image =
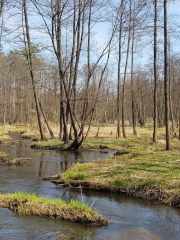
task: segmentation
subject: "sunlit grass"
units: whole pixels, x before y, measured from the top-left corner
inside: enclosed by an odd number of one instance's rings
[[[0,194],[0,200],[6,199],[7,197],[10,201],[10,199],[15,200],[15,199],[23,201],[27,200],[31,202],[32,204],[37,203],[46,204],[58,207],[65,207],[69,208],[73,211],[80,209],[84,211],[92,211],[92,209],[86,204],[80,201],[74,200],[72,200],[68,203],[60,199],[56,199],[44,198],[40,197],[35,194],[28,194],[17,192],[19,193],[9,194]],[[1,203],[0,205],[1,207]]]

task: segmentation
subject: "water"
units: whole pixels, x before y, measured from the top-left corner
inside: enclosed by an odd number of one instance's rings
[[[108,219],[109,223],[107,227],[94,227],[66,221],[59,221],[40,217],[20,215],[14,213],[7,209],[0,208],[0,240],[5,240],[44,239],[60,240],[73,239],[81,240],[85,239],[90,240],[143,240],[180,240],[180,210],[167,206],[163,206],[144,200],[126,197],[118,194],[108,193],[103,193],[84,191],[84,201],[95,208],[101,214]],[[59,189],[53,184],[47,181],[43,181],[41,177],[58,174],[66,169],[75,162],[84,162],[99,158],[104,158],[112,155],[112,153],[104,154],[97,152],[81,152],[71,153],[50,151],[34,150],[30,148],[30,142],[25,142],[22,146],[2,147],[11,155],[9,158],[19,157],[23,155],[23,157],[31,158],[28,164],[21,166],[0,166],[0,193],[7,193],[22,192],[33,193],[45,197],[60,198],[68,202],[71,198],[81,200],[80,192],[73,190]],[[13,138],[18,138],[17,134],[12,134]]]

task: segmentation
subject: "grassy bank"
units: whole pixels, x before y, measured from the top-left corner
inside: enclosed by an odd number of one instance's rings
[[[14,194],[0,194],[0,207],[8,208],[20,214],[32,215],[39,216],[44,216],[58,220],[62,219],[71,221],[84,223],[98,226],[107,225],[107,220],[105,219],[94,210],[93,210],[87,205],[81,202],[73,200],[68,204],[63,201],[59,199],[54,200],[46,198],[40,198],[34,194],[30,194],[16,193]]]
[[[98,148],[102,145],[119,152],[119,156],[115,156],[112,158],[104,160],[98,160],[91,162],[82,164],[78,163],[74,165],[64,173],[61,176],[59,182],[76,187],[80,185],[90,189],[99,190],[117,191],[132,195],[133,196],[154,199],[167,204],[179,206],[180,202],[180,142],[177,138],[172,138],[172,150],[168,151],[165,150],[165,128],[158,128],[158,144],[152,144],[152,137],[153,127],[138,128],[138,137],[133,137],[129,127],[127,133],[128,137],[125,139],[116,139],[106,129],[106,138],[105,135],[105,128],[103,128],[99,138],[97,138],[90,136],[86,142],[82,145],[84,149]]]
[[[142,197],[146,198],[159,200],[167,204],[176,205],[180,204],[180,163],[179,140],[173,140],[172,145],[174,150],[170,151],[165,151],[163,142],[156,145],[150,144],[147,138],[139,139],[135,139],[120,141],[115,141],[109,145],[114,146],[118,143],[119,156],[115,156],[112,158],[104,160],[98,160],[91,162],[82,164],[78,163],[74,165],[64,173],[61,176],[60,182],[63,182],[68,185],[76,186],[81,185],[96,190],[118,191],[138,197]]]
[[[99,138],[95,137],[97,129],[97,127],[92,127],[88,140],[81,145],[85,149],[100,148],[100,146],[104,146],[110,149],[115,149],[119,152],[119,156],[104,160],[98,160],[88,163],[74,165],[64,173],[61,176],[59,182],[76,187],[80,185],[86,188],[97,190],[119,191],[133,196],[154,199],[167,204],[178,206],[180,205],[180,141],[176,138],[172,138],[172,150],[168,151],[165,150],[165,128],[158,128],[158,144],[152,144],[153,126],[138,128],[138,136],[134,137],[132,134],[132,128],[127,127],[127,139],[115,139],[115,126],[100,127]],[[62,143],[52,140],[47,142],[42,142],[36,143],[38,147],[42,146],[46,148],[50,144],[54,149],[61,148]]]

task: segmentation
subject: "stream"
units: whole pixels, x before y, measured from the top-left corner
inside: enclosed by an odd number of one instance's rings
[[[16,214],[7,209],[0,208],[0,240],[24,240],[29,239],[72,240],[126,240],[180,240],[180,210],[169,206],[158,205],[156,203],[145,200],[132,198],[123,195],[112,193],[102,193],[87,191],[83,191],[84,197],[84,201],[94,208],[108,220],[108,226],[102,227],[94,227],[72,222],[55,220],[44,217],[29,216]],[[113,153],[101,153],[97,151],[60,152],[44,150],[35,150],[30,148],[31,142],[26,141],[21,145],[1,145],[0,150],[9,153],[11,159],[18,157],[32,158],[28,163],[21,166],[10,166],[0,165],[0,193],[12,193],[16,192],[35,193],[43,197],[60,198],[68,202],[72,199],[77,199],[81,201],[80,191],[57,188],[55,184],[42,180],[43,177],[58,174],[64,171],[76,162],[86,162],[101,158],[113,157]],[[19,133],[10,132],[10,134],[13,140],[20,140]]]

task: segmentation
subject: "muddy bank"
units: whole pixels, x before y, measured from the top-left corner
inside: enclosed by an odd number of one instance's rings
[[[29,158],[16,158],[11,160],[7,160],[3,158],[1,158],[0,161],[0,165],[22,165],[26,163],[29,163],[27,162],[31,159]]]
[[[66,220],[86,224],[98,226],[106,226],[109,222],[100,215],[94,211],[92,210],[87,210],[81,209],[81,207],[74,209],[71,207],[71,203],[70,202],[69,206],[64,205],[60,206],[55,202],[44,199],[32,200],[27,198],[19,199],[14,197],[13,194],[8,194],[4,195],[0,194],[0,207],[7,208],[17,213],[29,215],[40,216],[44,216],[58,220]]]
[[[99,145],[101,146],[93,147],[82,147],[84,146],[79,147],[76,151],[97,151],[101,153],[109,153],[114,152],[114,155],[121,155],[123,154],[119,154],[119,150],[117,153],[115,148],[108,148],[110,147]],[[67,145],[66,148],[62,142],[61,145],[62,146],[50,145],[43,145],[45,146],[39,145],[41,143],[36,143],[36,142],[32,144],[31,143],[31,148],[34,149],[50,150],[63,151],[70,151],[66,149],[69,147]]]
[[[56,176],[47,177],[43,178],[44,181],[48,180],[53,183],[57,185],[58,189],[59,188],[86,189],[86,190],[95,191],[99,191],[119,193],[138,198],[141,198],[155,201],[159,204],[164,204],[180,208],[180,193],[176,191],[169,190],[163,191],[160,186],[154,186],[134,187],[118,186],[107,184],[98,183],[94,181],[75,180],[71,180],[67,185],[61,178],[61,175],[54,175]]]

